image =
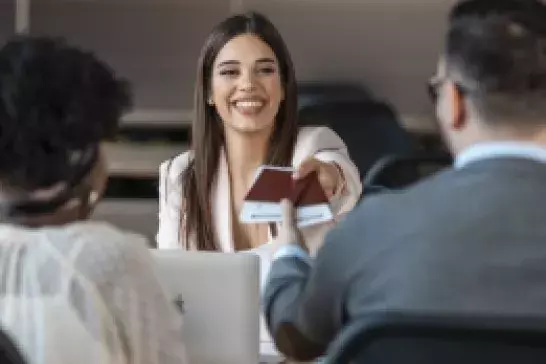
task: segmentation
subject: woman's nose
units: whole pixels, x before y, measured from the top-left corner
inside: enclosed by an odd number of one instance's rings
[[[241,75],[239,87],[241,91],[252,91],[256,89],[256,81],[253,72],[249,71],[245,72],[244,71],[242,75]]]

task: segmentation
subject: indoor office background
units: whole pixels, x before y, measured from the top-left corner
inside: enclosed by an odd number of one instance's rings
[[[157,203],[155,194],[159,163],[187,148],[188,126],[191,119],[193,86],[197,59],[201,45],[212,26],[232,13],[256,9],[271,18],[286,40],[295,64],[299,81],[346,82],[363,84],[377,97],[386,100],[395,107],[402,124],[422,141],[437,141],[431,104],[425,92],[425,83],[434,71],[448,10],[456,0],[0,0],[0,43],[17,30],[35,35],[61,35],[71,42],[94,50],[122,75],[133,82],[136,99],[135,111],[125,118],[122,138],[108,146],[111,162],[111,184],[107,200],[101,206],[95,218],[110,220],[125,227],[140,231],[153,239],[157,223]]]

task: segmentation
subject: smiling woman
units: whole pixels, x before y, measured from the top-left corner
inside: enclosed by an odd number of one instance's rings
[[[215,27],[204,44],[199,61],[194,103],[195,117],[192,127],[192,142],[190,151],[162,164],[160,171],[160,195],[158,248],[179,248],[230,252],[258,248],[271,240],[274,230],[263,224],[241,224],[238,218],[244,198],[253,181],[257,168],[261,165],[293,166],[300,171],[298,178],[316,170],[324,189],[330,197],[335,214],[346,212],[353,207],[361,191],[357,169],[349,158],[344,144],[331,129],[310,127],[297,129],[297,92],[294,69],[287,47],[273,24],[261,14],[249,13],[230,17]],[[306,237],[310,240],[320,240],[320,226],[309,229]]]

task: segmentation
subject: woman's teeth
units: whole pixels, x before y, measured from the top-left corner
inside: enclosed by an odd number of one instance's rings
[[[235,107],[240,113],[248,115],[254,114],[258,114],[263,108],[265,103],[262,101],[252,100],[254,101],[238,101],[235,103]]]
[[[239,101],[235,103],[237,107],[246,108],[257,108],[263,106],[263,102],[259,101]]]

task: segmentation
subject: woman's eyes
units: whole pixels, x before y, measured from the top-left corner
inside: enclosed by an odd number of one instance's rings
[[[276,69],[273,67],[266,67],[258,69],[258,72],[266,74],[270,74],[275,73]]]
[[[237,69],[224,69],[219,72],[220,76],[234,77],[239,75],[240,71]],[[272,74],[276,72],[276,68],[274,67],[261,67],[256,70],[256,73],[260,74],[264,74],[267,75]]]
[[[234,76],[238,74],[239,73],[238,70],[234,70],[226,69],[220,71],[220,75],[225,76]]]

